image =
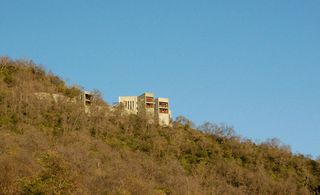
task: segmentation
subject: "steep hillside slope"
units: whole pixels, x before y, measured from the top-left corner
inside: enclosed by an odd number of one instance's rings
[[[58,77],[46,72],[41,68],[28,61],[14,61],[2,56],[0,60],[0,194],[152,194],[320,194],[320,166],[318,162],[304,156],[292,154],[288,148],[279,146],[275,141],[262,144],[256,144],[249,140],[244,140],[232,134],[232,128],[206,123],[201,127],[202,131],[195,129],[189,120],[182,117],[177,118],[172,128],[165,128],[157,126],[148,125],[143,117],[123,114],[121,107],[112,110],[101,98],[97,92],[90,114],[85,113],[81,101],[72,102],[65,100],[39,99],[34,93],[43,92],[54,94],[60,94],[70,98],[77,97],[82,93],[78,87],[69,87]]]

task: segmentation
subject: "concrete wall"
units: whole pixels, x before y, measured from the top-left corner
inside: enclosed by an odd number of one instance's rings
[[[162,126],[170,126],[171,121],[171,111],[169,105],[169,98],[155,98],[153,93],[146,92],[139,96],[119,96],[119,102],[123,105],[126,112],[132,114],[140,114],[147,117],[149,123],[154,123],[158,124]],[[84,107],[84,111],[90,115],[90,107],[93,102],[94,96],[92,93],[85,91],[80,97],[76,98],[69,98],[63,95],[59,94],[53,94],[42,92],[35,93],[35,96],[39,99],[53,100],[57,103],[61,101],[65,101],[74,103],[80,99],[83,103]]]
[[[79,96],[79,97],[70,98],[61,94],[50,93],[44,92],[37,92],[33,94],[39,99],[42,100],[50,100],[55,102],[56,103],[62,102],[75,103],[79,101],[83,102],[85,114],[90,112],[90,106],[92,102],[94,97],[92,96],[94,95],[89,92],[86,91]]]
[[[149,123],[154,123],[154,94],[149,92],[146,92],[139,96],[138,97],[138,114],[140,114],[146,116]]]
[[[92,102],[94,97],[93,94],[87,91],[84,91],[83,95],[82,93],[82,99],[85,106],[87,106],[91,105]]]
[[[155,110],[154,108],[155,115],[155,119],[156,123],[157,123],[162,126],[168,126],[170,125],[171,113],[169,105],[169,99],[167,98],[157,98],[155,101]]]
[[[138,97],[136,96],[120,96],[119,99],[119,103],[121,103],[124,107],[125,111],[129,112],[127,113],[137,114],[138,112]]]
[[[61,94],[57,94],[44,92],[35,92],[34,94],[38,99],[43,100],[50,100],[56,102],[54,103],[62,102],[62,101],[74,103],[76,102],[76,98],[70,98],[65,96]]]
[[[167,98],[159,98],[155,99],[154,94],[149,92],[146,92],[139,96],[120,96],[119,99],[119,103],[121,103],[124,107],[127,112],[127,113],[138,114],[144,116],[146,116],[149,123],[156,123],[162,126],[169,126],[171,122],[171,111],[169,105],[169,99]]]

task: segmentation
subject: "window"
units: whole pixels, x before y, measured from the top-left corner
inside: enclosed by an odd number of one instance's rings
[[[85,94],[85,98],[86,100],[90,100],[91,101],[93,97],[91,94]]]
[[[168,103],[166,102],[159,102],[159,106],[162,107],[168,107]]]
[[[159,111],[161,113],[168,113],[168,109],[160,108]]]
[[[146,97],[146,102],[153,102],[153,97]]]
[[[146,108],[153,108],[155,106],[151,103],[146,103]]]

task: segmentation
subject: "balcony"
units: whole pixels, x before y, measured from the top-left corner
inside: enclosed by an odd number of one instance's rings
[[[159,113],[163,113],[167,114],[168,113],[168,109],[160,108],[159,111]]]
[[[168,106],[168,102],[159,102],[159,107],[162,107],[167,108]]]
[[[85,100],[88,101],[92,101],[93,99],[93,95],[89,94],[86,93],[85,96]]]
[[[154,108],[154,104],[152,103],[146,103],[146,108]]]
[[[153,103],[154,102],[154,98],[152,97],[146,97],[146,102],[152,102]]]

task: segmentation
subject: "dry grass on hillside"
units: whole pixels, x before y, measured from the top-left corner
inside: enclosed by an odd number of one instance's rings
[[[193,127],[192,122],[183,117],[178,117],[171,129],[147,124],[144,117],[124,114],[121,107],[112,110],[99,96],[95,100],[93,108],[90,115],[84,113],[84,109],[81,102],[71,103],[67,101],[40,100],[33,93],[38,92],[57,93],[71,98],[76,97],[81,93],[81,89],[74,87],[69,87],[58,77],[45,71],[29,61],[14,61],[2,56],[0,63],[0,194],[320,194],[320,163],[302,155],[295,155],[291,153],[288,147],[282,146],[274,140],[261,144],[256,144],[249,140],[245,140],[234,135],[232,128],[215,124],[207,123],[197,129]]]

